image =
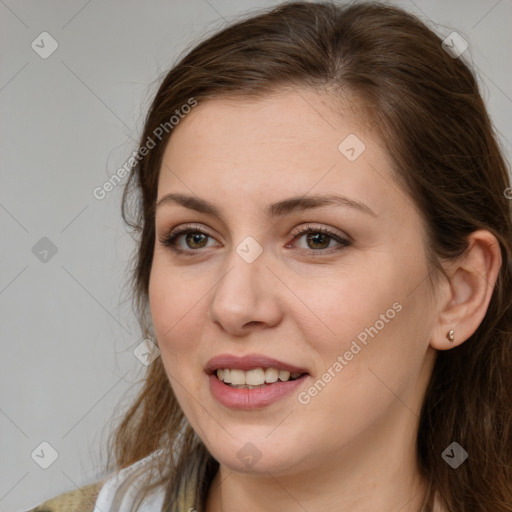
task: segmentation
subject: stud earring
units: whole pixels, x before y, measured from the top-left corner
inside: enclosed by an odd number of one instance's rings
[[[453,343],[454,341],[454,331],[455,330],[451,329],[447,332],[446,337],[450,343]]]

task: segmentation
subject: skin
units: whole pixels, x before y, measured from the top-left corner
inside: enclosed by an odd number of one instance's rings
[[[158,186],[158,200],[174,191],[213,202],[221,212],[220,218],[170,202],[158,207],[155,220],[157,237],[150,279],[150,310],[164,367],[185,416],[221,466],[208,493],[207,512],[232,511],[419,511],[426,490],[419,472],[414,449],[420,409],[438,350],[447,350],[467,340],[484,317],[501,261],[496,239],[486,231],[475,232],[468,255],[445,267],[449,278],[439,283],[434,297],[429,287],[423,221],[412,201],[393,179],[391,161],[381,141],[353,111],[336,109],[314,90],[282,91],[258,100],[210,100],[200,104],[175,128],[165,151]],[[375,324],[397,302],[402,309],[380,329],[325,387],[306,404],[299,402],[296,392],[270,405],[249,411],[227,409],[212,397],[204,368],[209,358],[222,353],[243,354],[260,353],[306,368],[310,375],[298,391],[306,391],[349,349],[359,333]],[[376,216],[342,205],[292,212],[276,219],[265,216],[266,205],[290,197],[334,192],[366,204]],[[178,255],[159,241],[172,229],[190,223],[198,225],[210,237],[194,240],[183,235],[175,242],[192,256]],[[329,236],[308,242],[307,234],[294,240],[294,233],[309,225],[328,228],[352,243],[345,247]],[[349,161],[337,148],[349,134],[355,134],[367,147],[355,161]],[[247,236],[252,236],[264,250],[254,262],[248,264],[235,250]],[[236,453],[250,441],[262,457],[249,468]],[[445,337],[448,329],[455,329],[455,343],[449,343]]]

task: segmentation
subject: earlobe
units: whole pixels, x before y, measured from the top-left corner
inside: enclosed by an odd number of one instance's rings
[[[437,350],[446,350],[461,344],[473,335],[485,316],[491,299],[502,261],[499,242],[488,230],[479,230],[472,233],[469,237],[468,248],[462,256],[450,265],[447,271],[448,281],[448,297],[444,305],[440,305],[438,324],[432,335],[430,345]]]

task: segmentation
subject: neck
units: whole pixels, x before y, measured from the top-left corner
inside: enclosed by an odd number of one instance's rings
[[[421,512],[426,492],[426,483],[417,473],[412,476],[403,474],[396,475],[392,482],[388,481],[377,482],[373,481],[367,483],[361,478],[343,482],[343,485],[333,479],[319,479],[296,475],[292,483],[291,478],[270,476],[266,478],[242,475],[221,466],[211,486],[206,505],[205,512],[233,512],[241,510],[248,512],[280,512],[284,510],[297,511],[314,510],[320,512],[338,510],[349,512],[397,512]]]

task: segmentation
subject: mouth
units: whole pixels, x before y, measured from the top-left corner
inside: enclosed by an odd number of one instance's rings
[[[307,374],[307,372],[293,372],[271,367],[266,368],[262,367],[258,367],[247,371],[235,368],[218,368],[213,373],[218,380],[231,387],[241,389],[254,389],[261,388],[279,382],[287,382],[299,379]]]
[[[302,380],[310,374],[306,369],[295,365],[259,354],[250,354],[242,356],[237,356],[230,354],[221,354],[209,360],[204,370],[209,377],[219,384],[215,389],[252,390],[264,389],[273,390],[279,388],[285,389],[294,386],[293,381]]]

